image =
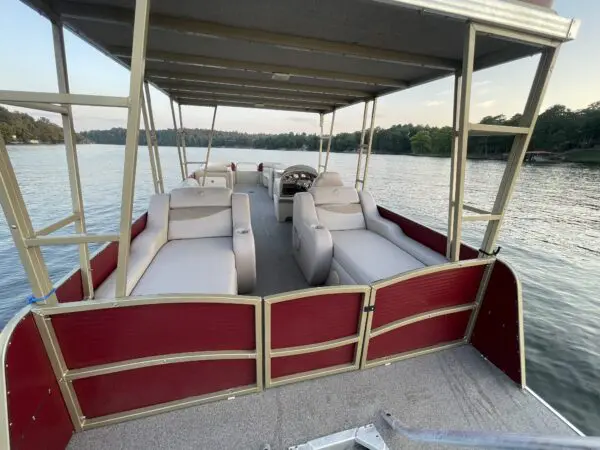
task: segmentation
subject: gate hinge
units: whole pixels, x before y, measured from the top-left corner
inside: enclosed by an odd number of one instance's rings
[[[375,305],[368,305],[370,306],[366,306],[363,308],[363,312],[374,312],[375,310]]]

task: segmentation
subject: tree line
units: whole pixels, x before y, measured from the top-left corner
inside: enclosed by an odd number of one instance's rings
[[[555,105],[540,114],[530,145],[531,149],[562,152],[575,148],[590,148],[600,144],[600,102],[596,102],[581,110],[572,110],[562,105]],[[399,124],[386,129],[376,127],[373,138],[373,152],[387,154],[414,154],[446,156],[450,154],[453,136],[452,127],[437,127],[407,124]],[[232,131],[214,131],[213,147],[296,150],[300,149],[314,151],[319,149],[319,135],[305,133],[257,134]],[[14,135],[21,143],[35,139],[43,143],[62,143],[62,129],[44,118],[36,120],[26,114],[10,112],[0,106],[0,132],[8,143]],[[508,153],[513,140],[512,136],[474,136],[469,138],[469,153],[473,156],[494,158]],[[125,145],[126,131],[123,127],[106,130],[94,130],[77,133],[78,142],[102,144]],[[332,152],[352,152],[358,149],[361,133],[357,131],[352,133],[338,133],[332,140]],[[206,147],[209,139],[209,129],[185,129],[186,145],[190,147]],[[480,123],[519,126],[522,115],[517,114],[509,118],[503,115],[484,117]],[[172,129],[156,131],[159,146],[176,146],[176,132]],[[146,145],[146,132],[140,131],[140,144]]]

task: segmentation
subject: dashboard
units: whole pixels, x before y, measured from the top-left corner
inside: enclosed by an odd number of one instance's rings
[[[307,171],[287,171],[282,174],[280,183],[281,187],[281,196],[292,196],[299,192],[305,192],[311,187],[313,182],[316,177],[316,173],[312,173]]]

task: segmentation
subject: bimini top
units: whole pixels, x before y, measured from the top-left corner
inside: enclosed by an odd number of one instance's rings
[[[546,5],[550,0],[381,0],[152,0],[146,66],[146,79],[182,104],[207,106],[220,105],[317,112],[325,112],[438,79],[454,73],[461,67],[466,22],[503,28],[507,32],[504,37],[480,36],[477,41],[474,69],[478,70],[535,54],[545,45],[551,45],[575,38],[579,22],[559,16]],[[62,21],[64,25],[127,67],[130,63],[134,0],[23,0],[51,19]],[[532,42],[516,42],[514,32],[527,33],[536,39]]]

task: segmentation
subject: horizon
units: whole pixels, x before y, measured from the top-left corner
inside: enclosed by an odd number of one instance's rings
[[[572,110],[581,110],[600,99],[600,58],[589,57],[599,52],[596,47],[600,39],[600,2],[557,0],[554,9],[562,16],[581,19],[582,23],[578,39],[563,46],[541,109],[543,111],[556,104],[563,105]],[[0,46],[0,60],[10,62],[13,70],[0,72],[0,89],[57,92],[50,22],[17,0],[5,0],[4,14],[0,18],[0,40],[7,42],[20,42],[18,46]],[[474,73],[471,112],[471,120],[479,122],[485,116],[505,115],[509,117],[522,112],[539,56],[534,56]],[[376,126],[386,128],[400,124],[414,124],[439,127],[452,125],[452,76],[417,87],[379,98]],[[65,39],[71,89],[73,93],[127,96],[130,72],[107,57],[72,33],[66,30]],[[215,130],[264,134],[293,133],[317,133],[319,120],[316,114],[224,107],[219,107]],[[73,106],[76,132],[126,127],[126,111],[113,108]],[[360,130],[362,119],[362,103],[337,110],[334,134]],[[167,96],[151,86],[153,110],[157,129],[172,129],[173,125]],[[209,129],[212,116],[212,108],[183,106],[185,128]],[[60,115],[14,107],[9,110],[23,112],[35,118],[45,117],[60,126]],[[326,127],[330,119],[325,115]]]

